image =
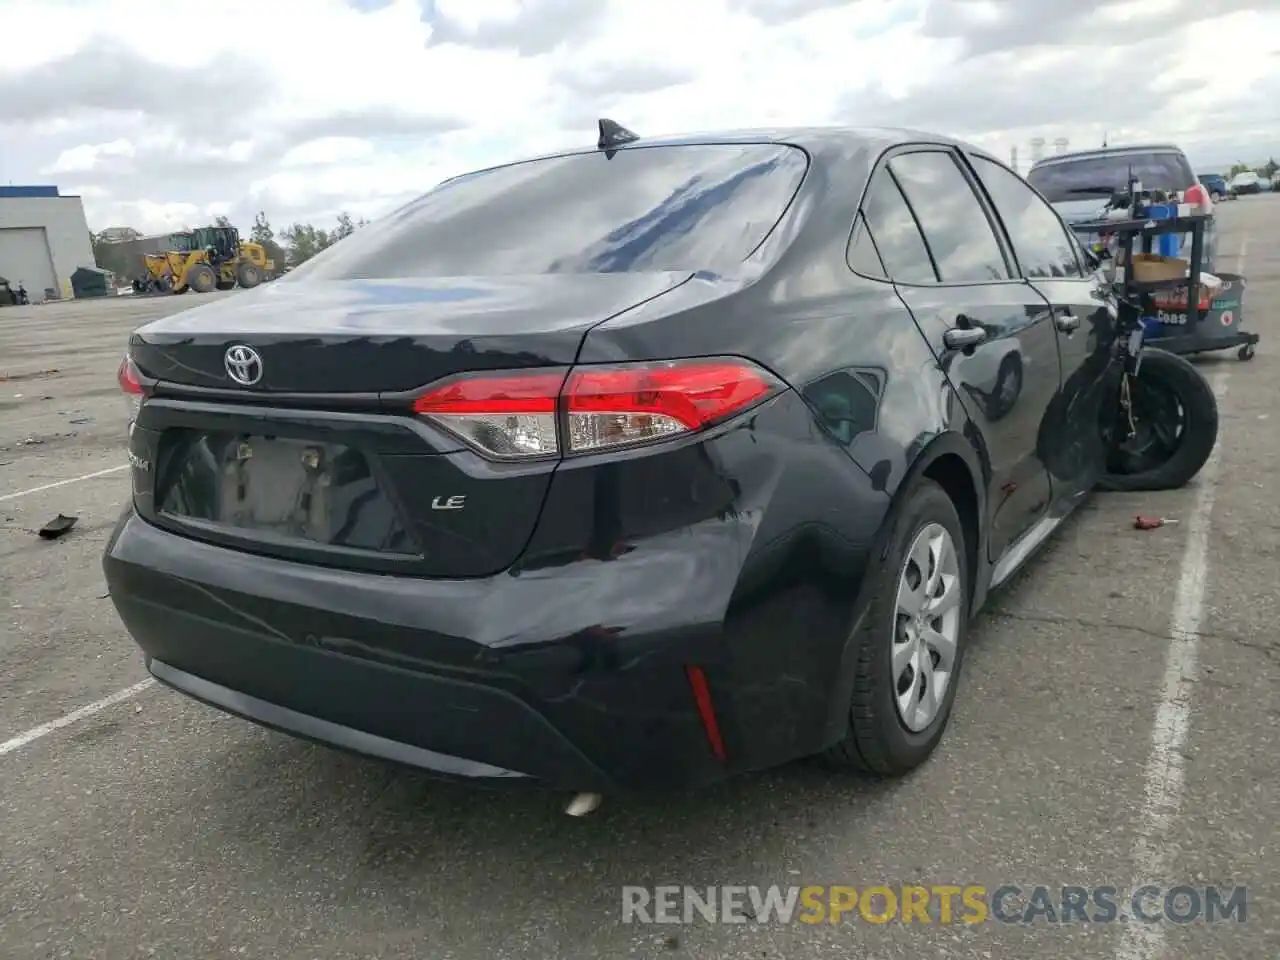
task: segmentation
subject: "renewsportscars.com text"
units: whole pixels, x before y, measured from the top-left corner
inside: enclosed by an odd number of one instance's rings
[[[1008,924],[1137,922],[1141,923],[1246,922],[1247,889],[1178,885],[1166,887],[1147,885],[1128,891],[1109,886],[998,886],[944,884],[929,886],[867,886],[817,885],[784,887],[736,886],[629,886],[622,888],[622,922],[643,924],[742,923],[839,923],[843,922],[944,924],[1001,922]]]

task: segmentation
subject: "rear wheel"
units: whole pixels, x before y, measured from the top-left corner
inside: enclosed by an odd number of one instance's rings
[[[187,287],[198,293],[209,293],[216,288],[218,279],[212,267],[206,263],[198,263],[191,266],[187,272]]]
[[[1208,382],[1187,359],[1156,348],[1145,348],[1137,377],[1129,377],[1129,401],[1132,420],[1120,409],[1117,440],[1108,459],[1107,471],[1098,486],[1105,491],[1150,491],[1181,488],[1203,468],[1216,444],[1219,426],[1216,398]]]
[[[262,273],[256,264],[248,261],[243,261],[237,267],[237,281],[240,287],[248,289],[255,287],[262,282]]]
[[[868,606],[852,641],[858,648],[855,679],[847,735],[824,755],[826,760],[837,767],[882,775],[901,775],[923,763],[937,747],[948,722],[960,673],[968,622],[969,584],[963,528],[953,502],[939,485],[926,479],[917,482],[897,511],[887,552],[867,575]]]

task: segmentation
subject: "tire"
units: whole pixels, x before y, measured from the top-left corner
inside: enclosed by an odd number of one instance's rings
[[[1155,491],[1182,488],[1196,476],[1213,453],[1219,430],[1219,416],[1216,398],[1209,384],[1194,366],[1183,357],[1155,348],[1144,348],[1136,382],[1131,387],[1135,409],[1145,406],[1143,401],[1158,394],[1175,401],[1181,409],[1181,432],[1168,455],[1157,462],[1153,453],[1144,465],[1135,469],[1136,458],[1124,455],[1123,445],[1116,448],[1098,485],[1099,489],[1110,491]],[[1152,418],[1144,418],[1140,411],[1134,414],[1139,436],[1134,442],[1136,447],[1151,432]],[[1157,431],[1169,432],[1167,426],[1158,426]],[[1126,429],[1122,418],[1121,429]]]
[[[197,293],[205,294],[213,291],[217,285],[217,275],[209,264],[203,262],[191,265],[186,274],[187,287]]]
[[[263,278],[262,272],[257,265],[247,261],[243,261],[237,266],[236,275],[239,286],[246,289],[252,289],[261,283]]]
[[[827,764],[839,769],[884,776],[901,776],[923,763],[934,752],[947,726],[961,673],[967,632],[970,595],[968,556],[962,527],[956,508],[944,490],[931,480],[920,479],[895,508],[886,551],[868,570],[863,589],[864,604],[856,634],[850,642],[856,645],[855,677],[847,733],[822,755]],[[908,552],[925,531],[940,529],[948,534],[954,550],[955,644],[950,674],[941,702],[931,720],[918,729],[910,729],[896,702],[898,674],[895,678],[893,655],[900,634],[898,604],[899,584],[915,566]]]

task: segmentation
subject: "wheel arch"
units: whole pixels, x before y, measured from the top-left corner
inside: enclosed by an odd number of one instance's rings
[[[932,438],[915,456],[893,494],[888,525],[877,551],[878,558],[885,558],[901,512],[900,505],[923,478],[939,485],[951,500],[961,521],[964,537],[971,610],[976,610],[980,603],[980,594],[985,595],[984,559],[986,554],[987,508],[985,493],[987,489],[985,459],[977,446],[961,433],[949,431]]]
[[[978,440],[956,430],[949,430],[916,444],[917,449],[901,479],[892,489],[888,511],[870,556],[873,563],[885,563],[904,511],[903,505],[923,478],[939,485],[955,506],[963,528],[970,596],[969,614],[976,612],[985,599],[990,573],[986,559],[987,489],[987,459]],[[859,648],[856,637],[871,607],[870,565],[854,602],[855,617],[840,663],[839,680],[833,691],[825,734],[829,744],[837,743],[848,727],[848,705],[853,694]]]

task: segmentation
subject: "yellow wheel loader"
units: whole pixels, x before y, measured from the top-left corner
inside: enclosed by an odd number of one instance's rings
[[[241,240],[235,227],[207,227],[172,235],[172,250],[143,254],[147,275],[134,282],[135,292],[207,293],[217,289],[228,289],[237,286],[248,289],[255,287],[274,272],[275,265],[261,244]]]

